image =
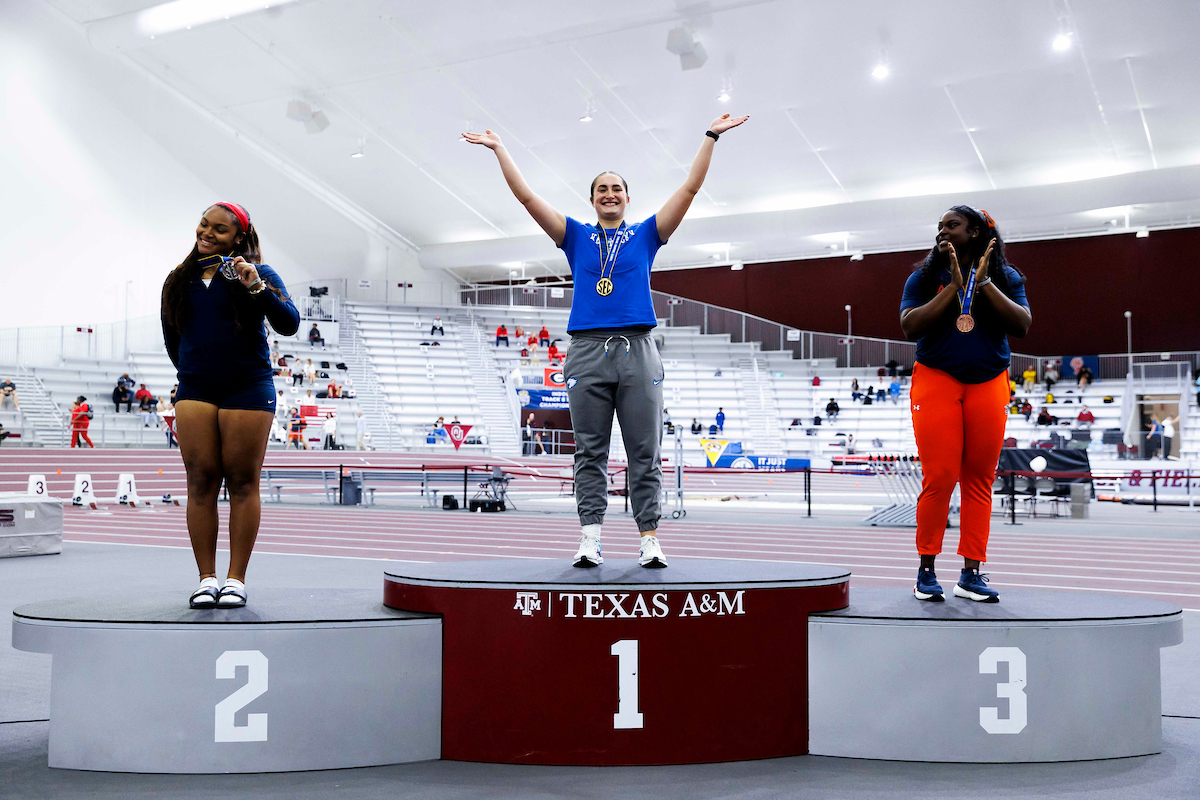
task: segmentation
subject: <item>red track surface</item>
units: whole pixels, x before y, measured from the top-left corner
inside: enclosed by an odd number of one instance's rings
[[[286,554],[424,561],[500,558],[570,558],[577,542],[578,526],[570,514],[472,514],[460,512],[265,505],[256,551]],[[1045,527],[1018,534],[997,525],[993,529],[988,570],[997,588],[1046,588],[1099,590],[1161,599],[1195,609],[1200,608],[1200,542],[1134,537],[1123,538],[1047,534]],[[781,523],[761,523],[761,513],[753,523],[664,519],[662,537],[669,558],[713,558],[796,561],[842,565],[854,571],[854,586],[887,585],[902,591],[914,576],[913,534],[912,530],[836,526],[801,517]],[[114,486],[117,471],[135,471],[143,496],[182,491],[183,470],[178,455],[159,451],[92,451],[88,453],[6,449],[0,456],[0,490],[23,490],[28,472],[48,473],[52,494],[69,495],[75,471],[90,471],[103,492]],[[65,525],[66,540],[189,548],[184,509],[164,506],[137,510],[115,505],[96,511],[66,508]],[[615,515],[605,530],[605,551],[610,557],[629,558],[637,554],[637,539],[631,520]],[[394,454],[362,454],[374,465],[473,463],[473,459]],[[270,453],[267,464],[355,463],[356,453],[340,453],[333,459],[299,453]],[[957,544],[954,532],[947,532],[946,553],[952,553]],[[734,480],[762,482],[761,476],[735,476]],[[568,466],[566,459],[554,459],[552,471]],[[65,463],[71,470],[57,476],[55,463]],[[545,467],[549,459],[528,459],[524,462]],[[954,570],[946,563],[943,578],[947,585]],[[794,476],[775,476],[775,480],[794,480]],[[221,506],[223,526],[228,507]]]

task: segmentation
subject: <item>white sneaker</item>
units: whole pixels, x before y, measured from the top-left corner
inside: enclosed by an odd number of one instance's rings
[[[581,568],[589,568],[602,564],[600,536],[584,532],[581,536],[579,548],[574,558],[573,566]]]
[[[640,552],[638,561],[639,565],[648,568],[664,568],[668,566],[667,561],[656,536],[651,535],[647,536],[641,536]]]

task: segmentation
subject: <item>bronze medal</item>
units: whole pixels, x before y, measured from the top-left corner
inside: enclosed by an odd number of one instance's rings
[[[606,297],[612,293],[614,286],[612,280],[608,278],[601,278],[596,285],[596,290],[599,295]]]
[[[975,323],[973,317],[969,314],[961,314],[956,321],[956,326],[959,331],[963,333],[968,333],[973,330]]]

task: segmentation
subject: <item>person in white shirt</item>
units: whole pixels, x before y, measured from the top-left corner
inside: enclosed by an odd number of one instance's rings
[[[367,432],[367,423],[360,409],[357,413],[356,424],[356,449],[361,451],[367,449],[365,440]]]
[[[328,450],[335,449],[336,440],[336,418],[331,414],[325,418],[322,429],[324,437],[323,449]]]
[[[1179,416],[1173,417],[1166,417],[1161,421],[1162,429],[1162,442],[1161,459],[1166,460],[1172,457],[1172,451],[1173,441],[1175,434],[1175,428],[1174,424],[1178,421]]]

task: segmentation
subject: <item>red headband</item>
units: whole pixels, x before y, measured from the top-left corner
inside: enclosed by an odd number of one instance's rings
[[[246,211],[239,205],[235,203],[222,201],[213,204],[227,209],[233,213],[240,223],[243,232],[248,231],[250,224],[249,217]]]

